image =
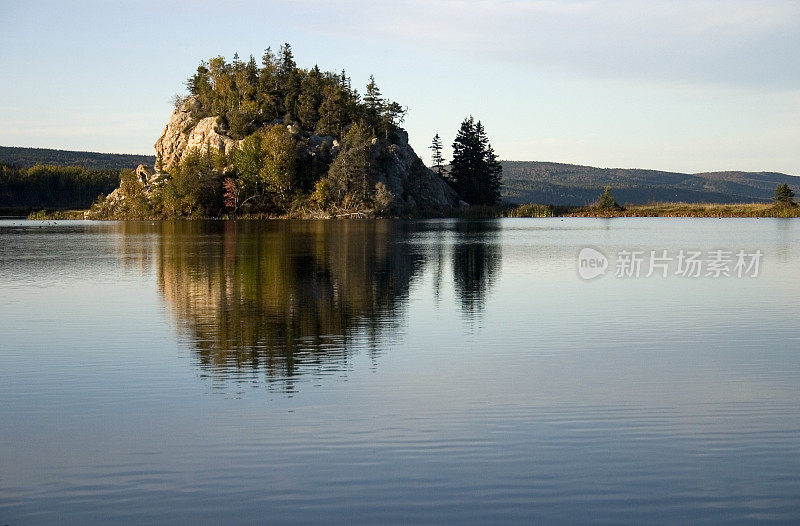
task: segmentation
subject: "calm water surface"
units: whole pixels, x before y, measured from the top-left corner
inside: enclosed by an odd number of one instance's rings
[[[0,221],[0,524],[363,523],[573,523],[800,522],[800,222],[789,220],[644,219],[524,219],[476,222],[434,221],[109,223]],[[612,256],[622,250],[681,250],[762,250],[760,274],[757,278],[616,278]],[[612,257],[610,275],[586,282],[577,275],[577,254],[589,245]]]

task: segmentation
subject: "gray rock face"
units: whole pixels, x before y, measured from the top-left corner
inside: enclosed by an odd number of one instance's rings
[[[455,191],[443,180],[423,163],[408,143],[408,134],[403,130],[398,130],[396,143],[388,147],[388,158],[379,163],[378,179],[385,184],[394,197],[392,208],[395,213],[406,214],[427,214],[444,212],[450,209],[459,207],[459,198]]]
[[[155,144],[156,156],[161,161],[161,170],[168,170],[180,161],[186,152],[193,149],[204,152],[211,148],[224,152],[228,152],[238,146],[240,142],[225,135],[219,130],[215,117],[207,117],[199,120],[195,117],[199,112],[199,103],[195,98],[189,97],[181,108],[174,111],[163,132]]]

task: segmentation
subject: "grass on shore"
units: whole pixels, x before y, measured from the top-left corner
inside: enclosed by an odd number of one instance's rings
[[[27,216],[27,220],[65,220],[84,219],[84,210],[61,210],[49,212],[45,210],[31,212]]]
[[[780,205],[765,203],[749,203],[727,204],[704,203],[662,202],[642,205],[630,205],[618,208],[602,208],[596,205],[584,206],[556,206],[536,204],[525,204],[516,206],[472,207],[458,211],[457,218],[497,218],[501,217],[520,218],[567,217],[601,217],[605,218],[620,217],[705,217],[714,218],[727,217],[731,218],[738,217],[746,218],[767,217],[790,218],[800,217],[800,205]]]
[[[778,217],[783,218],[800,217],[800,206],[782,205],[763,203],[718,204],[712,203],[685,203],[664,202],[641,205],[631,205],[619,210],[610,210],[592,206],[567,209],[558,215],[569,217],[713,217],[717,218],[724,217]]]

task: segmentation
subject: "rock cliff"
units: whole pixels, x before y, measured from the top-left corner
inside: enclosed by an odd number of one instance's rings
[[[155,144],[156,158],[160,161],[162,170],[168,170],[180,161],[184,153],[192,149],[204,151],[210,147],[226,153],[238,146],[240,141],[230,138],[221,131],[214,117],[196,118],[200,113],[200,107],[196,99],[189,97],[181,107],[175,110]]]
[[[445,211],[459,206],[459,197],[451,187],[431,170],[427,168],[408,143],[408,134],[403,130],[399,130],[396,135],[395,143],[390,145],[384,155],[388,154],[388,162],[382,162],[377,176],[378,180],[384,183],[394,197],[392,207],[395,212],[402,214],[431,213]]]

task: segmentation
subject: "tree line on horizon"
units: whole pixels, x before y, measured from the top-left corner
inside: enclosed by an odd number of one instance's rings
[[[15,210],[48,209],[74,209],[87,208],[99,195],[109,193],[120,184],[120,172],[116,170],[91,170],[77,166],[36,165],[27,167],[21,167],[0,163],[0,209]]]

